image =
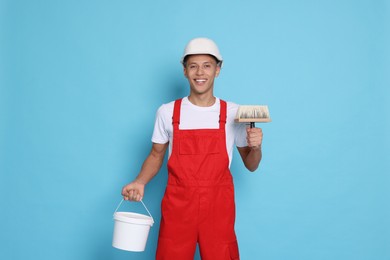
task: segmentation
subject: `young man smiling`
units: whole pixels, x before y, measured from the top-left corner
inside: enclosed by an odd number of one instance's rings
[[[217,65],[217,61],[211,55],[200,54],[196,55],[187,56],[185,63],[184,70],[184,76],[188,79],[190,86],[190,92],[194,94],[188,97],[193,99],[197,98],[205,99],[207,100],[199,100],[200,104],[196,104],[194,99],[193,104],[201,106],[210,106],[215,102],[215,98],[213,94],[214,79],[220,74],[221,67]],[[210,103],[204,103],[201,101],[212,102]]]
[[[234,123],[234,118],[239,105],[230,102],[226,102],[214,96],[214,81],[221,71],[223,60],[217,46],[212,40],[205,38],[194,38],[187,44],[181,61],[183,65],[184,75],[188,80],[190,87],[189,96],[163,105],[158,109],[152,139],[152,149],[142,166],[140,173],[134,181],[123,187],[122,194],[125,200],[140,201],[144,195],[145,186],[158,172],[162,165],[165,153],[169,149],[168,172],[168,182],[161,206],[162,214],[156,259],[160,260],[167,259],[192,260],[198,243],[202,260],[211,260],[239,259],[238,245],[234,229],[235,215],[234,188],[230,168],[234,146],[237,146],[240,155],[247,169],[251,171],[256,170],[261,160],[262,129],[258,128],[248,128],[244,125]]]

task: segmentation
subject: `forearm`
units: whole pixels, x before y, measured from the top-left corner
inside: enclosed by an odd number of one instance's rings
[[[164,144],[159,144],[153,143],[152,149],[150,153],[142,165],[141,170],[136,179],[122,188],[122,194],[125,200],[140,201],[144,195],[144,189],[146,184],[157,174],[161,167],[165,154],[166,150],[168,146],[168,143]]]
[[[252,172],[256,170],[258,167],[260,163],[262,156],[261,146],[257,147],[255,147],[249,148],[249,151],[245,159],[244,158],[244,163],[247,169]]]
[[[135,180],[136,181],[140,183],[145,185],[149,182],[156,176],[159,171],[161,167],[163,162],[163,158],[160,158],[160,157],[153,154],[153,151],[146,159],[141,168],[141,170]]]
[[[168,145],[168,143],[164,144],[158,144],[154,143],[153,145],[150,153],[144,162],[141,168],[140,172],[135,180],[137,182],[141,184],[146,185],[159,171],[163,163],[164,158]]]
[[[252,172],[256,170],[258,167],[262,158],[262,155],[261,146],[251,147],[246,146],[248,147],[238,147],[238,150],[244,164],[247,169]]]

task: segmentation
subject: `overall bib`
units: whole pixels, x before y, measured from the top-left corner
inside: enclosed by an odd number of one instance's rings
[[[197,242],[198,243],[202,260],[224,260],[239,259],[238,245],[234,229],[235,213],[234,190],[232,176],[229,169],[229,160],[226,147],[226,140],[225,130],[227,105],[225,101],[220,100],[220,106],[219,129],[179,130],[180,119],[181,99],[175,101],[173,116],[173,138],[172,151],[168,163],[168,184],[161,204],[162,216],[156,258],[158,260],[193,260]]]

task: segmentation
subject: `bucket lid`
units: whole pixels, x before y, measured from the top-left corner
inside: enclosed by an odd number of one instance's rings
[[[115,212],[114,215],[114,219],[120,221],[128,223],[143,225],[148,225],[153,226],[154,221],[153,220],[150,216],[145,215],[136,213],[128,212]]]

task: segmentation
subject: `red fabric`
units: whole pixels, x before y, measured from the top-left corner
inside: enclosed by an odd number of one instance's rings
[[[173,141],[172,152],[168,164],[168,183],[162,203],[162,216],[156,258],[158,260],[193,260],[197,242],[199,243],[200,253],[203,260],[239,259],[239,255],[236,237],[234,229],[235,213],[234,190],[232,176],[229,169],[229,160],[226,148],[225,134],[226,112],[226,101],[220,100],[220,120],[219,129],[179,130],[180,119],[181,99],[175,101],[173,120]]]

